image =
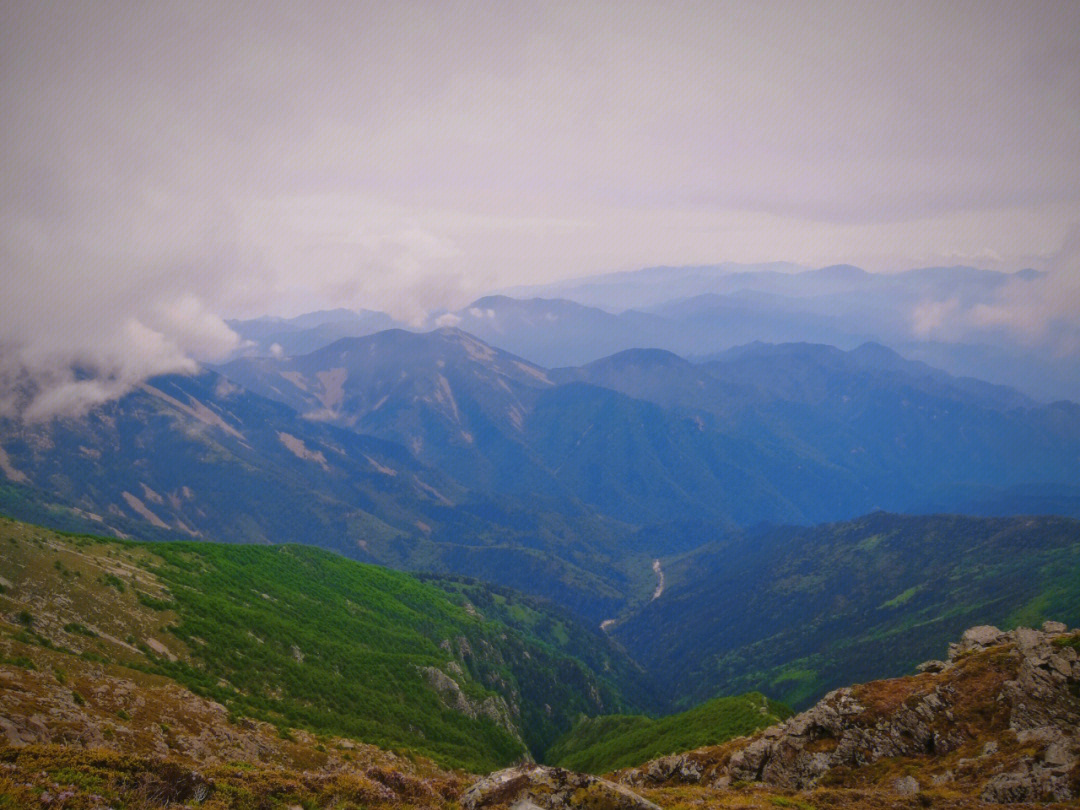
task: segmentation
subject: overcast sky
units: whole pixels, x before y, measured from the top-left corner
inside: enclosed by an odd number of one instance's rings
[[[878,272],[946,262],[1010,269],[1051,263],[1080,217],[1080,2],[999,3],[409,3],[3,2],[0,20],[2,309],[0,339],[40,364],[76,341],[121,356],[142,327],[168,363],[221,352],[232,342],[218,315],[291,314],[326,306],[369,307],[413,319],[429,307],[458,306],[491,288],[656,264],[783,260],[813,265],[848,261]]]

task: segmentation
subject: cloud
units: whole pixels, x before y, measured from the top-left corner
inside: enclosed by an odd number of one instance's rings
[[[1080,215],[1080,71],[1080,4],[1045,2],[1035,11],[1015,3],[900,5],[688,3],[508,4],[314,3],[301,14],[290,3],[41,3],[9,4],[0,31],[0,278],[0,363],[6,412],[74,413],[130,389],[141,377],[224,356],[236,342],[220,316],[292,315],[325,307],[375,308],[416,324],[431,310],[457,309],[492,288],[650,265],[785,260],[809,265],[848,261],[881,270],[916,265],[951,252],[1010,267],[1027,254],[1045,254]],[[1021,289],[978,310],[932,300],[914,317],[915,329],[936,336],[959,320],[964,329],[1020,331],[1068,345],[1072,287],[1056,281],[1038,299],[1054,314],[1045,330]]]
[[[1043,350],[1057,357],[1080,356],[1080,224],[1073,227],[1058,250],[1044,260],[1044,270],[1039,274],[1018,273],[984,298],[964,301],[957,297],[924,299],[914,307],[911,320],[913,333],[918,337],[953,341],[986,342],[1017,341],[1031,349]]]
[[[160,268],[147,275],[142,269],[88,260],[84,254],[47,251],[16,253],[9,249],[1,256],[6,267],[5,294],[0,300],[0,379],[3,383],[0,414],[33,420],[80,415],[93,406],[125,394],[149,376],[166,373],[194,373],[200,361],[220,360],[238,346],[238,337],[207,305],[214,285],[204,286],[201,295],[191,289],[185,268]]]

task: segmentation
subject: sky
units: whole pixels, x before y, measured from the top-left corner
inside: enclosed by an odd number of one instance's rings
[[[155,370],[182,370],[235,349],[236,338],[221,318],[302,312],[334,306],[377,309],[414,322],[430,309],[457,307],[492,289],[659,264],[790,261],[813,267],[845,261],[879,272],[957,262],[995,269],[1053,268],[1060,282],[1044,300],[991,302],[980,316],[1030,331],[1045,305],[1080,309],[1073,244],[1080,219],[1080,3],[583,2],[147,3],[0,0],[0,273],[0,382],[28,369],[62,403],[109,398]],[[69,373],[73,362],[100,372],[93,392]]]

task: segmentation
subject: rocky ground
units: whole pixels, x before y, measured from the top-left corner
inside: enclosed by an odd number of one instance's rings
[[[325,808],[408,807],[629,810],[712,808],[984,808],[990,805],[1080,807],[1080,633],[1049,622],[1040,630],[1024,628],[1005,633],[991,627],[970,628],[942,661],[925,662],[918,674],[836,690],[809,710],[754,735],[716,746],[673,755],[601,778],[528,763],[481,778],[439,769],[431,763],[341,739],[321,739],[299,731],[282,736],[274,727],[230,717],[223,708],[163,679],[126,668],[78,659],[42,647],[6,640],[0,665],[0,808],[153,808],[171,806],[214,808]]]
[[[764,731],[717,746],[670,756],[612,774],[609,781],[536,767],[507,770],[476,783],[463,797],[466,810],[540,807],[549,810],[572,807],[649,808],[758,808],[899,807],[984,808],[989,805],[1080,807],[1080,633],[1050,621],[1040,630],[1025,628],[1006,633],[992,627],[972,627],[949,651],[948,660],[925,662],[917,675],[835,690],[810,709]],[[633,788],[636,804],[620,788]]]
[[[9,638],[0,640],[0,808],[38,808],[147,810],[160,807],[241,808],[453,808],[462,792],[475,777],[439,768],[429,761],[340,738],[318,737],[297,729],[284,735],[269,724],[231,716],[223,706],[194,694],[169,679],[114,664],[105,664]]]

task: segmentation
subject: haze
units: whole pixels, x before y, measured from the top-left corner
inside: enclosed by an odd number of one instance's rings
[[[328,306],[380,309],[414,322],[433,309],[457,307],[491,289],[648,265],[781,260],[814,267],[843,261],[881,272],[938,264],[1054,271],[1038,296],[987,302],[979,312],[924,311],[954,332],[990,321],[1039,342],[1049,321],[1066,322],[1047,351],[1076,351],[1077,277],[1073,229],[1080,220],[1080,4],[1070,3],[739,4],[517,3],[155,4],[7,2],[0,27],[0,85],[4,109],[0,229],[4,282],[0,314],[4,380],[28,369],[63,403],[107,399],[153,372],[185,369],[233,350],[238,340],[221,317],[297,313]],[[93,393],[68,372],[73,361],[102,373]]]

